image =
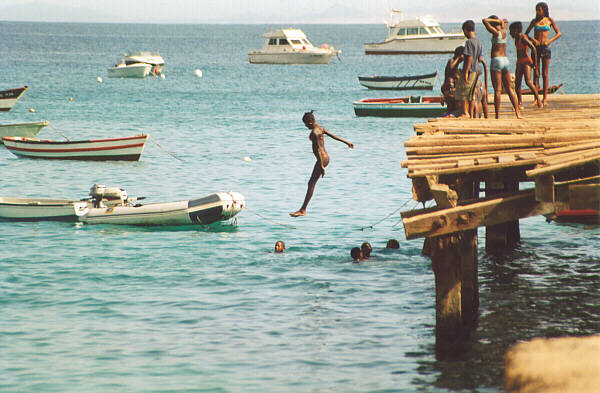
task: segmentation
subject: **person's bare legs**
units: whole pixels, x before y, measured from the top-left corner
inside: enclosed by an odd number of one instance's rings
[[[543,89],[543,102],[542,100],[543,107],[547,107],[547,93],[548,89],[549,71],[549,67],[550,59],[546,58],[542,58],[542,67]]]
[[[526,65],[521,68],[525,71],[523,73],[526,85],[530,88],[533,93],[534,94],[536,103],[534,104],[539,108],[543,107],[539,97],[538,90],[534,87],[536,86],[532,83],[531,76],[531,67],[527,65]]]
[[[316,184],[319,179],[324,173],[324,168],[322,168],[320,162],[316,161],[314,168],[308,183],[308,187],[304,202],[302,206],[298,211],[294,213],[290,213],[290,216],[295,217],[302,216],[306,216],[306,209],[313,195]]]
[[[491,77],[492,83],[494,90],[494,100],[495,114],[495,118],[498,119],[499,115],[501,99],[502,76],[501,71],[491,70]]]
[[[521,66],[517,65],[515,72],[515,93],[516,95],[519,108],[522,109],[524,108],[522,98],[522,94],[521,90],[524,66]]]
[[[502,77],[505,89],[507,92],[509,96],[511,102],[515,111],[515,114],[518,119],[521,119],[522,117],[520,113],[519,106],[512,86],[510,73],[506,68],[502,73]]]

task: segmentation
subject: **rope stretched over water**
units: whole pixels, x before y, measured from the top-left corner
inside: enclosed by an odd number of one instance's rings
[[[184,160],[178,157],[174,154],[170,152],[165,149],[160,145],[149,135],[148,134],[149,139],[158,147],[165,152],[176,159],[182,162],[184,162]]]
[[[296,227],[292,225],[286,224],[281,223],[266,217],[251,209],[250,210],[247,206],[243,208],[246,210],[247,210],[252,213],[266,221],[273,223],[280,226],[292,229],[297,229]]]
[[[401,209],[410,201],[413,199],[411,198],[409,199],[408,199],[399,207],[391,213],[386,216],[375,223],[371,225],[363,227],[360,228],[361,231],[363,231],[368,228],[373,229],[374,227],[375,226],[389,218],[395,214]]]

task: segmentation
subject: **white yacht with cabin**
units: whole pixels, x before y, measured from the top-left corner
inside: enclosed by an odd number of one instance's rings
[[[115,66],[108,68],[108,77],[114,77],[143,78],[149,75],[157,76],[161,73],[165,63],[163,58],[157,52],[143,51],[126,53]]]
[[[421,54],[453,53],[455,48],[465,44],[466,38],[462,32],[454,33],[445,33],[441,28],[438,22],[430,15],[422,16],[415,19],[403,20],[401,10],[392,10],[390,20],[387,24],[388,30],[388,36],[384,42],[364,44],[366,55]],[[394,20],[394,14],[400,15],[399,20]]]
[[[261,50],[256,50],[248,52],[249,62],[255,64],[327,64],[333,56],[337,56],[342,51],[335,48],[324,43],[321,48],[313,46],[307,38],[305,34],[299,29],[281,29],[263,34],[263,36],[266,40],[264,46]]]

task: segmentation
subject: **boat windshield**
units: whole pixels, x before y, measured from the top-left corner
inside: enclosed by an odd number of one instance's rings
[[[271,45],[277,45],[277,39],[275,38],[270,38],[268,44]]]
[[[287,39],[281,38],[279,40],[279,45],[289,45],[289,41],[288,43]]]

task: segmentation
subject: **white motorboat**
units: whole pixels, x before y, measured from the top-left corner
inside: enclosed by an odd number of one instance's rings
[[[196,225],[205,226],[220,221],[226,221],[236,216],[245,206],[244,196],[236,192],[219,192],[200,198],[176,202],[156,203],[144,205],[137,203],[141,198],[129,197],[126,191],[120,188],[95,185],[90,189],[90,197],[78,201],[72,200],[37,198],[0,198],[0,219],[14,221],[79,221],[89,224],[111,224],[151,226],[156,225]]]
[[[35,198],[6,198],[0,197],[0,219],[12,221],[62,221],[73,222],[78,221],[78,213],[81,214],[87,211],[88,207],[88,202],[84,201],[78,201],[57,199]]]
[[[387,23],[388,31],[388,36],[384,42],[363,44],[367,55],[422,54],[453,53],[456,47],[460,46],[465,44],[466,38],[462,32],[454,33],[445,33],[441,28],[438,22],[430,15],[424,16],[409,20],[404,20],[400,17],[398,21],[394,21],[394,14],[403,14],[398,10],[392,10],[390,22]]]
[[[255,64],[327,64],[333,56],[339,55],[342,51],[337,49],[324,43],[321,48],[313,46],[307,38],[305,34],[299,29],[280,29],[278,30],[266,33],[263,36],[266,40],[262,49],[248,52],[249,62]]]
[[[150,73],[154,75],[158,75],[162,70],[165,64],[163,57],[157,52],[145,51],[137,51],[135,52],[130,52],[126,53],[122,59],[122,61],[125,65],[129,65],[139,63],[143,63],[148,64],[152,66]]]
[[[93,186],[90,194],[94,200],[93,207],[84,212],[80,212],[80,221],[89,224],[111,224],[148,226],[161,225],[199,225],[204,226],[220,221],[225,221],[231,219],[245,207],[245,201],[243,196],[236,192],[218,192],[202,198],[174,202],[156,203],[146,205],[126,203],[127,199],[126,193],[122,199],[124,203],[114,206],[108,206],[102,203],[104,191],[101,186]]]
[[[39,133],[41,129],[49,125],[50,123],[46,121],[40,122],[23,123],[7,124],[0,124],[0,145],[2,142],[2,137],[11,136],[30,138],[34,137]]]
[[[9,111],[25,92],[28,88],[28,86],[23,86],[23,87],[0,91],[0,111]]]
[[[132,137],[70,141],[62,141],[42,140],[33,138],[13,137],[2,137],[2,141],[7,149],[12,153],[20,157],[44,159],[81,160],[108,161],[139,161],[145,145],[148,139],[148,135],[144,134],[140,134]]]
[[[120,63],[112,67],[108,67],[108,76],[114,78],[143,78],[149,75],[153,67],[149,64],[143,63],[135,63],[127,65],[123,62]]]

